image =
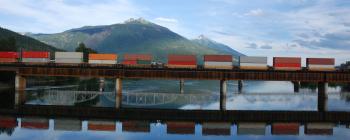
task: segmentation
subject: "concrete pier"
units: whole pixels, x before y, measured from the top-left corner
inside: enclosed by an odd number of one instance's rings
[[[121,108],[122,102],[122,80],[121,78],[117,78],[116,81],[115,85],[116,95],[116,107],[117,109]]]
[[[326,111],[327,109],[327,99],[328,99],[327,95],[327,91],[328,83],[324,82],[319,82],[318,85],[318,111]]]
[[[180,93],[183,94],[184,92],[184,79],[182,79],[179,81]]]
[[[18,75],[16,75],[15,82],[15,88],[17,91],[21,91],[25,90],[26,86],[26,78],[22,76]]]
[[[241,93],[243,88],[243,81],[242,80],[238,80],[238,92]]]
[[[300,90],[300,81],[294,81],[292,82],[294,86],[294,93],[298,93]]]
[[[227,87],[227,81],[225,80],[220,80],[220,110],[226,110],[226,103]]]

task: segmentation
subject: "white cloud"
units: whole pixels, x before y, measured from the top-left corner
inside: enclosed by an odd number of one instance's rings
[[[158,17],[154,19],[157,21],[164,22],[178,23],[177,22],[179,21],[177,19],[171,18]]]
[[[251,10],[243,15],[247,16],[264,16],[265,14],[265,12],[261,9],[253,9],[255,10]]]

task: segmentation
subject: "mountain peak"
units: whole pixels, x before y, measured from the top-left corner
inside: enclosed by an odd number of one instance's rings
[[[199,35],[197,39],[200,40],[211,40],[209,38],[202,34],[200,35]]]
[[[151,22],[144,19],[145,18],[140,18],[134,19],[136,18],[131,18],[127,20],[123,23],[128,24],[153,24]]]

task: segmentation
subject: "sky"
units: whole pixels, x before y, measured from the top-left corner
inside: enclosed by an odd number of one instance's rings
[[[193,39],[202,34],[216,41],[227,45],[238,51],[250,56],[299,56],[304,58],[309,57],[335,57],[337,65],[350,59],[350,0],[344,0],[243,0],[141,0],[32,0],[0,0],[0,26],[18,32],[49,33],[55,33],[88,25],[106,25],[110,24],[121,23],[130,18],[137,18],[141,17],[152,22],[164,26],[177,33],[189,39]]]

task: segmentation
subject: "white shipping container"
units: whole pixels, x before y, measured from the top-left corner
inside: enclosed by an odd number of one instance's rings
[[[259,66],[263,67],[266,67],[267,65],[268,64],[256,63],[240,63],[240,66],[256,66],[261,67]]]
[[[50,59],[48,58],[22,58],[22,62],[26,62],[41,63],[46,63],[50,62]]]
[[[204,65],[211,66],[232,66],[233,65],[232,62],[216,62],[210,61],[206,61],[205,60]]]
[[[77,59],[79,58],[74,59],[70,58],[72,59],[66,58],[56,58],[55,61],[55,63],[81,63],[84,61],[81,59]]]
[[[266,125],[266,123],[256,122],[241,122],[243,123],[239,123],[238,126],[240,128],[261,128],[265,129]]]
[[[55,119],[54,122],[54,130],[59,130],[76,131],[80,131],[82,128],[82,122],[81,120],[69,119]]]
[[[78,58],[83,59],[83,53],[81,52],[55,52],[55,56],[56,60],[58,58]]]
[[[267,62],[268,58],[266,57],[249,56],[240,56],[240,63],[260,63],[267,64]]]
[[[220,122],[207,122],[209,123],[204,123],[202,124],[202,128],[207,129],[229,129],[231,128],[231,124],[230,123]]]
[[[334,124],[332,123],[308,123],[306,124],[308,129],[332,129],[334,126]]]
[[[117,61],[115,60],[89,60],[89,62],[87,63],[92,64],[117,64]]]

